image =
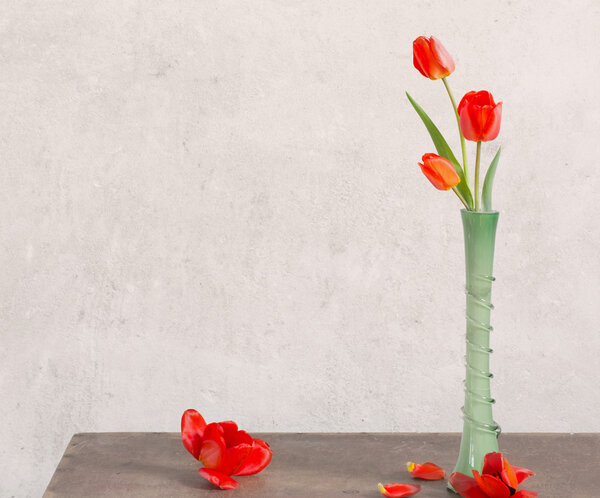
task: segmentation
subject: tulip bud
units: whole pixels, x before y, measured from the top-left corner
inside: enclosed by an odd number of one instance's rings
[[[490,92],[484,91],[475,92],[471,91],[464,95],[457,109],[460,119],[460,128],[465,139],[472,141],[489,141],[493,140],[498,136],[500,129],[502,110],[502,101],[496,104]]]
[[[413,43],[413,63],[416,69],[424,76],[432,80],[436,80],[450,75],[455,69],[455,65],[453,59],[441,43],[441,42],[434,37],[427,38],[423,36],[419,36]]]
[[[425,175],[433,185],[433,186],[439,190],[448,190],[456,186],[461,181],[454,167],[450,161],[436,154],[428,153],[422,156],[423,163],[418,163]]]

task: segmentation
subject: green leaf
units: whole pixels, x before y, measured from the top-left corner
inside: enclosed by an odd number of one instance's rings
[[[492,193],[493,183],[497,166],[498,164],[501,152],[501,148],[500,146],[488,169],[484,181],[482,191],[482,199],[483,207],[485,211],[492,211]]]
[[[406,91],[407,97],[426,127],[430,135],[438,154],[447,159],[452,163],[461,181],[456,187],[472,210],[473,205],[473,197],[465,179],[464,172],[460,164],[457,160],[445,139],[437,127],[421,107],[414,100]]]

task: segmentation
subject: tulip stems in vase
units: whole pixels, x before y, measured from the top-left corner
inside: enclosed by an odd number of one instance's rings
[[[481,154],[481,141],[477,141],[476,156],[475,171],[474,184],[475,182],[474,189],[474,199],[475,211],[479,211],[480,202],[479,185],[480,158]]]
[[[462,154],[463,162],[463,168],[465,180],[468,189],[469,186],[469,178],[467,157],[465,139],[462,133],[460,126],[460,119],[459,114],[457,109],[457,105],[448,83],[446,77],[443,77],[442,80],[450,99],[455,113],[455,117],[456,117],[461,145]]]
[[[477,212],[461,210],[464,235],[466,279],[466,356],[465,399],[463,409],[463,430],[458,460],[454,470],[470,476],[472,470],[481,471],[484,457],[487,453],[498,451],[498,437],[500,430],[492,415],[492,406],[495,401],[491,396],[490,380],[493,376],[490,372],[490,334],[491,330],[490,319],[492,307],[491,300],[493,263],[496,231],[499,213],[495,211],[489,212]]]
[[[469,207],[466,201],[460,193],[456,187],[451,188],[468,211],[469,209]]]

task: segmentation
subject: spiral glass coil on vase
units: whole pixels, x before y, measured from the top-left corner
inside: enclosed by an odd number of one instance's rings
[[[498,451],[498,437],[501,429],[493,419],[492,412],[493,399],[490,390],[490,380],[493,376],[490,371],[490,333],[492,329],[490,324],[492,283],[494,279],[493,274],[493,265],[496,230],[499,212],[478,212],[461,210],[464,235],[466,278],[466,356],[465,401],[462,409],[464,423],[459,456],[454,470],[470,476],[473,469],[481,471],[486,453]]]

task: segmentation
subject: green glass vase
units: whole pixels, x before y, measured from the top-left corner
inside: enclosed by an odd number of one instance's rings
[[[499,212],[477,212],[461,210],[464,235],[466,278],[466,357],[465,398],[462,410],[464,423],[459,455],[454,471],[472,476],[472,470],[482,470],[484,456],[488,453],[498,451],[498,438],[500,431],[498,424],[493,420],[492,407],[495,401],[491,396],[490,387],[490,380],[493,376],[490,372],[490,333],[493,329],[490,325],[490,316],[492,308],[491,299],[495,238]]]

